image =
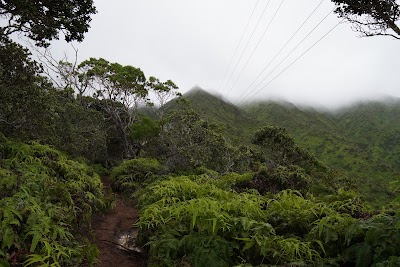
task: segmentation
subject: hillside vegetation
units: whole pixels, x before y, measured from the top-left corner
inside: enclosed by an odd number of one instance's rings
[[[332,113],[321,112],[311,109],[300,109],[296,107],[278,103],[262,103],[244,108],[246,112],[261,123],[281,126],[287,128],[297,142],[307,148],[319,159],[330,166],[342,171],[356,180],[361,191],[366,198],[373,202],[383,203],[391,195],[387,188],[388,182],[397,178],[399,173],[398,160],[399,143],[397,141],[400,131],[399,119],[400,101],[392,100],[392,102],[385,103],[374,102],[361,104]]]
[[[4,266],[19,265],[30,266],[72,266],[94,264],[98,251],[81,232],[89,228],[92,213],[109,206],[103,196],[101,182],[95,171],[107,173],[105,167],[112,166],[110,177],[113,189],[132,199],[140,210],[140,220],[131,223],[140,228],[137,243],[148,256],[148,266],[396,266],[400,265],[399,199],[393,197],[398,193],[396,128],[397,102],[390,105],[381,103],[365,104],[330,114],[297,107],[291,104],[267,102],[239,108],[203,90],[195,90],[181,98],[166,103],[159,109],[153,107],[146,110],[153,119],[140,114],[140,110],[131,109],[122,103],[94,97],[82,97],[47,85],[47,89],[37,88],[36,97],[25,101],[47,100],[48,110],[41,111],[52,119],[37,125],[26,120],[23,128],[10,124],[3,128],[7,137],[1,136],[0,169],[2,191],[0,213],[2,217],[0,263]],[[70,160],[66,154],[32,140],[38,140],[64,150],[77,160]],[[88,120],[91,124],[77,123],[70,112]],[[12,103],[19,100],[10,96],[8,110],[12,112]],[[113,120],[119,116],[126,119],[124,123]],[[160,84],[146,90],[160,90]],[[112,69],[114,65],[101,61]],[[92,163],[92,168],[80,162]]]
[[[190,102],[190,107],[194,110],[205,120],[216,125],[225,134],[230,138],[233,143],[242,144],[243,139],[246,139],[248,144],[251,137],[251,133],[258,129],[260,125],[255,124],[255,120],[250,117],[238,107],[231,103],[227,102],[220,96],[213,95],[199,87],[195,87],[188,92],[184,94],[184,98]],[[172,101],[166,105],[165,110],[172,110],[176,108],[176,103]]]
[[[140,68],[109,61],[103,58],[89,58],[80,63],[54,60],[48,62],[56,74],[48,77],[48,65],[34,62],[28,49],[14,42],[9,35],[14,32],[22,31],[36,43],[36,48],[45,47],[62,31],[67,41],[76,40],[81,41],[89,26],[90,16],[96,12],[91,1],[36,1],[27,7],[17,1],[3,7],[1,16],[10,17],[11,28],[0,28],[0,266],[95,266],[99,248],[90,242],[92,214],[112,207],[112,201],[104,197],[100,174],[108,176],[113,190],[135,203],[140,213],[139,219],[130,223],[136,227],[134,234],[123,234],[133,239],[137,250],[127,249],[125,255],[147,257],[149,266],[190,266],[197,267],[220,266],[274,266],[279,267],[322,266],[391,267],[400,266],[400,197],[396,197],[400,189],[400,141],[400,101],[394,100],[390,103],[364,103],[333,113],[321,112],[308,108],[299,108],[289,103],[262,102],[240,107],[198,88],[182,96],[172,81],[145,75]],[[65,14],[74,14],[78,9],[80,16],[70,18]],[[99,240],[113,244],[112,240]]]
[[[70,160],[66,155],[50,147],[33,142],[29,144],[8,140],[0,133],[0,266],[60,266],[75,266],[86,263],[92,265],[98,255],[98,249],[89,242],[82,229],[90,229],[91,217],[94,212],[106,208],[108,201],[104,198],[100,178],[93,170],[85,164]]]
[[[198,112],[202,118],[216,122],[231,139],[235,143],[251,145],[251,133],[262,126],[271,125],[285,128],[298,144],[306,148],[322,162],[354,180],[365,198],[369,201],[379,206],[385,203],[394,196],[387,187],[390,181],[397,179],[399,175],[399,156],[400,142],[397,142],[400,135],[400,101],[396,99],[390,99],[385,102],[374,102],[362,103],[333,112],[319,111],[312,108],[298,107],[290,103],[269,101],[252,104],[244,107],[237,107],[203,90],[196,88],[183,96],[191,101],[192,108]]]

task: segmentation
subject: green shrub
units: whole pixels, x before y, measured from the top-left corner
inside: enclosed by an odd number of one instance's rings
[[[118,166],[112,169],[110,177],[112,182],[112,189],[119,191],[123,191],[127,193],[132,193],[136,190],[141,186],[151,183],[156,178],[158,174],[161,170],[161,166],[156,159],[146,158],[139,158],[137,159],[125,160]]]
[[[384,215],[369,211],[365,206],[360,196],[351,191],[335,190],[336,186],[324,183],[330,176],[313,176],[300,167],[295,165],[283,166],[277,165],[267,167],[261,164],[257,173],[229,173],[222,175],[204,168],[197,168],[194,175],[189,173],[184,176],[163,176],[156,179],[146,179],[141,189],[136,191],[133,196],[138,202],[140,209],[140,216],[135,225],[139,227],[139,242],[149,253],[149,266],[273,266],[279,267],[290,266],[375,266],[397,266],[400,249],[400,219],[399,198],[394,201],[390,209]],[[324,185],[329,195],[314,195],[310,193],[313,187],[323,188],[319,185]],[[259,187],[242,186],[253,182],[257,179],[261,182]]]
[[[223,189],[227,190],[234,189],[238,189],[238,185],[243,184],[252,180],[253,176],[253,173],[248,173],[240,174],[232,172],[233,173],[228,173],[223,175],[219,177],[216,183],[217,186]]]
[[[89,166],[94,170],[95,174],[96,173],[101,176],[105,176],[110,175],[110,171],[101,164],[99,163],[97,164],[93,164]]]
[[[298,190],[304,193],[308,192],[313,179],[300,167],[296,165],[284,166],[279,165],[269,168],[262,166],[260,167],[258,172],[254,174],[252,180],[244,180],[237,184],[237,187],[240,189],[248,188],[255,189],[262,194],[265,194],[269,192],[273,193],[277,193],[283,190],[287,189]]]
[[[84,239],[78,237],[78,231],[81,226],[90,227],[92,213],[107,206],[102,191],[102,185],[99,176],[92,171],[87,165],[70,160],[62,153],[52,148],[34,142],[30,144],[10,141],[6,139],[0,142],[0,185],[1,189],[0,210],[0,262],[7,262],[13,265],[36,266],[77,266],[84,260],[90,264],[94,263],[93,251],[97,249]]]
[[[135,194],[138,200],[138,204],[144,207],[154,203],[162,203],[162,205],[167,206],[181,201],[185,201],[208,196],[220,200],[228,200],[235,195],[231,192],[226,191],[219,188],[215,185],[209,182],[212,179],[206,175],[196,176],[187,176],[171,177],[166,180],[159,180],[148,186],[143,190]]]
[[[140,229],[141,242],[149,249],[150,266],[177,266],[184,263],[193,266],[232,266],[244,261],[257,265],[262,264],[291,264],[295,262],[310,266],[312,262],[318,262],[321,257],[317,249],[320,244],[301,239],[303,235],[312,229],[313,222],[333,210],[312,201],[304,199],[300,194],[292,191],[284,191],[273,199],[261,195],[254,191],[243,193],[238,193],[227,188],[227,180],[232,179],[234,184],[236,180],[248,179],[247,175],[229,174],[222,177],[213,178],[206,175],[179,176],[157,181],[135,194],[141,209],[139,220],[136,224]],[[292,236],[283,236],[289,232]]]

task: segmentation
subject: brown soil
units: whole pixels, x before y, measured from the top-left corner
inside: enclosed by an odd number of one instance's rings
[[[104,214],[100,214],[94,217],[92,225],[92,229],[94,234],[94,238],[93,242],[97,245],[100,251],[99,258],[99,262],[94,266],[99,267],[113,266],[124,267],[142,267],[146,266],[146,259],[142,254],[132,250],[123,250],[121,246],[118,245],[118,238],[125,233],[137,233],[132,224],[138,220],[138,210],[130,203],[117,194],[115,194],[116,200],[114,209]],[[112,195],[108,177],[103,177],[103,181],[105,192]]]

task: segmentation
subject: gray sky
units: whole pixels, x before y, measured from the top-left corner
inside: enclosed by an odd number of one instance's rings
[[[294,48],[334,7],[330,0],[325,0],[310,19],[258,80],[249,88],[255,79],[322,0],[284,0],[274,20],[271,20],[283,0],[271,0],[252,38],[250,36],[269,0],[260,0],[231,67],[223,80],[226,71],[255,5],[258,0],[130,0],[120,0],[114,1],[94,0],[99,13],[93,16],[91,28],[84,41],[78,45],[80,61],[92,57],[101,57],[110,61],[141,68],[147,76],[156,76],[162,80],[171,79],[180,87],[182,93],[197,85],[207,90],[221,93],[232,101],[237,102],[249,100],[243,97],[253,90],[251,101],[268,97],[281,98],[294,102],[317,106],[334,107],[348,104],[354,101],[368,99],[386,95],[400,96],[400,41],[387,37],[358,38],[357,33],[352,32],[349,24],[341,24],[272,82],[270,81],[340,21],[333,13],[300,45],[259,87],[253,88]],[[68,45],[60,41],[53,44],[54,54],[68,49]],[[250,40],[241,60],[237,65],[241,53],[249,39]],[[237,64],[236,71],[231,74]],[[238,76],[243,69],[242,76]],[[254,50],[258,42],[258,48]]]

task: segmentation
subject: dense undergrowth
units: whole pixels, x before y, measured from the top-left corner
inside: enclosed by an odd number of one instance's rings
[[[78,266],[82,264],[92,265],[98,254],[98,248],[89,242],[82,232],[90,227],[91,216],[94,212],[106,207],[108,202],[103,196],[101,179],[93,170],[86,165],[69,159],[62,153],[50,147],[33,142],[27,144],[20,142],[9,140],[0,134],[0,266]]]
[[[25,23],[24,17],[32,17],[30,27],[21,26],[9,31],[0,27],[0,229],[0,267],[19,266],[91,266],[100,251],[85,238],[93,212],[107,207],[110,202],[104,198],[99,174],[108,175],[108,167],[119,165],[111,171],[112,188],[134,199],[140,209],[140,219],[135,223],[140,229],[138,241],[149,255],[149,266],[338,266],[375,267],[400,266],[400,198],[395,198],[400,182],[395,180],[400,170],[399,120],[400,106],[397,100],[390,105],[368,104],[353,108],[336,115],[298,108],[290,104],[261,103],[239,108],[200,89],[186,95],[192,104],[185,99],[170,100],[180,95],[171,79],[164,82],[152,76],[148,77],[138,68],[99,58],[91,58],[80,63],[54,60],[45,50],[41,65],[33,60],[28,49],[12,41],[9,35],[22,30],[27,36],[35,41],[38,54],[62,30],[67,30],[66,40],[81,40],[95,11],[92,1],[67,1],[67,8],[57,1],[35,1],[28,9],[15,8],[14,14],[4,9],[0,16],[11,16],[9,22]],[[82,14],[76,18],[74,27],[65,29],[62,18],[53,18],[54,8],[69,13],[79,9]],[[145,112],[155,120],[141,116],[138,107],[146,103]],[[54,148],[37,142],[54,146],[79,160],[74,161]],[[372,211],[368,205],[374,205],[379,211]],[[49,12],[34,12],[35,8]],[[395,186],[390,191],[389,180]],[[84,162],[94,164],[90,168]],[[42,25],[35,27],[35,21]]]
[[[246,184],[257,178],[257,173],[230,173],[221,175],[213,171],[202,168],[192,171],[192,175],[167,174],[157,161],[143,158],[124,162],[120,167],[115,168],[112,174],[114,186],[121,190],[130,194],[137,202],[140,209],[140,219],[135,223],[140,229],[139,240],[149,254],[149,266],[366,266],[400,266],[400,220],[397,203],[393,203],[390,209],[378,213],[367,208],[356,192],[340,190],[333,194],[316,196],[308,192],[282,188],[276,192],[265,192],[261,194],[257,190],[246,188]],[[152,177],[143,184],[145,177]],[[140,173],[135,172],[140,165]]]

